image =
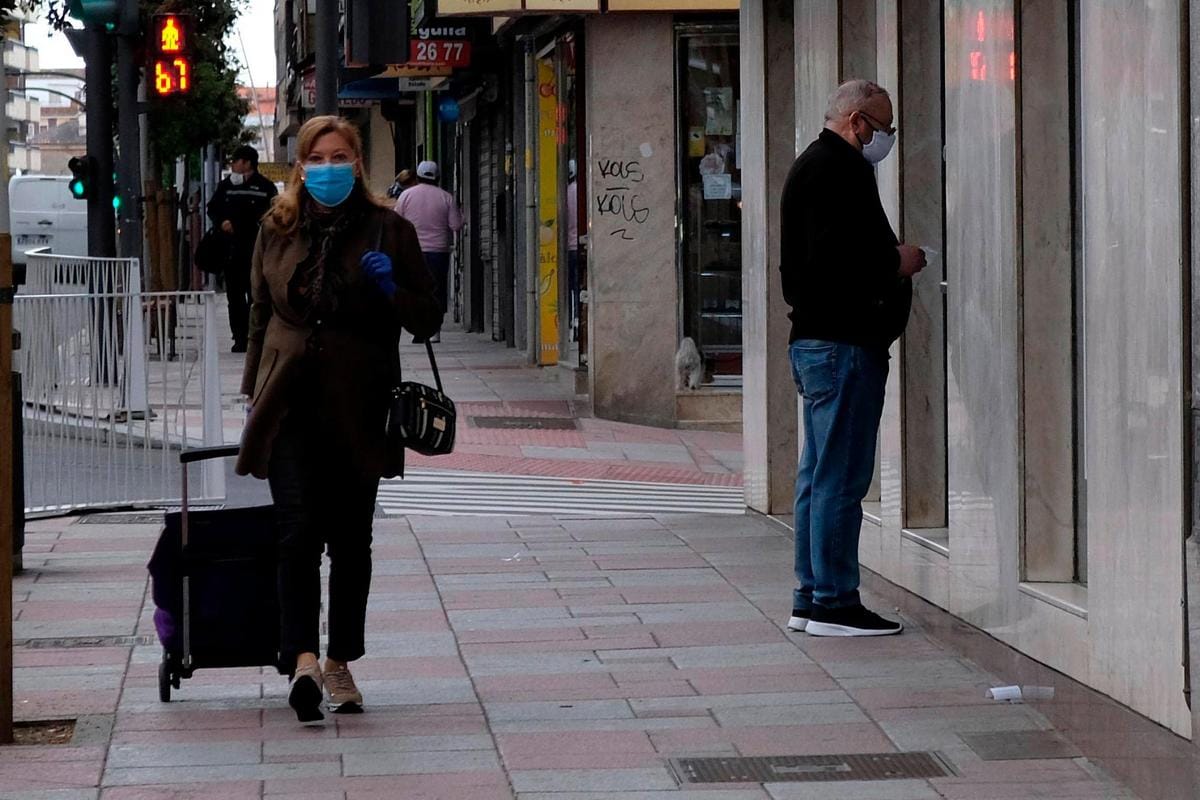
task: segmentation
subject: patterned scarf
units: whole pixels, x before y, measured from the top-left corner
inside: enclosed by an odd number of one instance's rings
[[[310,241],[309,254],[297,267],[290,286],[293,304],[307,321],[336,314],[339,299],[345,288],[346,278],[341,268],[340,248],[346,232],[359,217],[363,199],[357,187],[353,194],[340,206],[329,208],[319,205],[306,194],[302,205],[301,226]]]

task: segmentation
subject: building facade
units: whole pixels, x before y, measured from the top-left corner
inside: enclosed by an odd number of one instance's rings
[[[743,244],[746,369],[746,475],[748,504],[765,512],[789,513],[797,454],[796,398],[787,363],[787,320],[777,278],[779,189],[792,159],[818,134],[827,96],[844,78],[873,78],[892,91],[900,135],[896,152],[877,171],[881,194],[900,238],[942,254],[915,282],[914,311],[906,334],[893,348],[881,446],[879,496],[863,526],[861,560],[867,567],[1010,645],[1190,739],[1196,730],[1189,697],[1196,649],[1197,566],[1194,531],[1193,287],[1200,272],[1194,249],[1197,136],[1197,3],[1148,0],[1122,3],[941,0],[743,0],[741,11],[745,119],[764,120],[742,144],[747,187]]]

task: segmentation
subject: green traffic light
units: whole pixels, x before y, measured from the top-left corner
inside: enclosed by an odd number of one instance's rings
[[[69,188],[73,196],[77,199],[82,199],[85,193],[85,188],[82,181],[77,179],[70,182]]]
[[[115,195],[113,198],[112,204],[115,211],[119,211],[121,207],[122,203],[121,199],[119,195]]]

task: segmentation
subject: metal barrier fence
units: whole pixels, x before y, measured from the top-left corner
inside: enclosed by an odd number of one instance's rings
[[[168,504],[179,501],[182,477],[177,453],[182,447],[221,444],[223,439],[217,347],[215,296],[210,292],[147,293],[122,291],[78,293],[17,295],[13,316],[25,344],[14,358],[24,386],[24,441],[26,512],[51,513],[93,508]],[[189,494],[196,499],[217,500],[224,498],[224,466],[217,461],[190,475]],[[41,289],[73,288],[73,277],[95,277],[98,285],[117,273],[97,264],[92,272],[60,273]],[[131,262],[126,275],[137,275],[136,261]],[[32,277],[36,258],[29,258]]]

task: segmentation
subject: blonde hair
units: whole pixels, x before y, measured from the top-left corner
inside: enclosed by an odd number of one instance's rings
[[[357,182],[360,189],[373,204],[383,206],[367,186],[363,176],[366,170],[366,164],[361,136],[357,127],[341,117],[330,115],[313,117],[300,128],[297,138],[297,159],[283,192],[278,195],[264,218],[264,224],[269,232],[286,237],[292,237],[299,227],[303,181],[303,166],[318,140],[330,133],[340,135],[351,148],[358,163],[359,171]]]

